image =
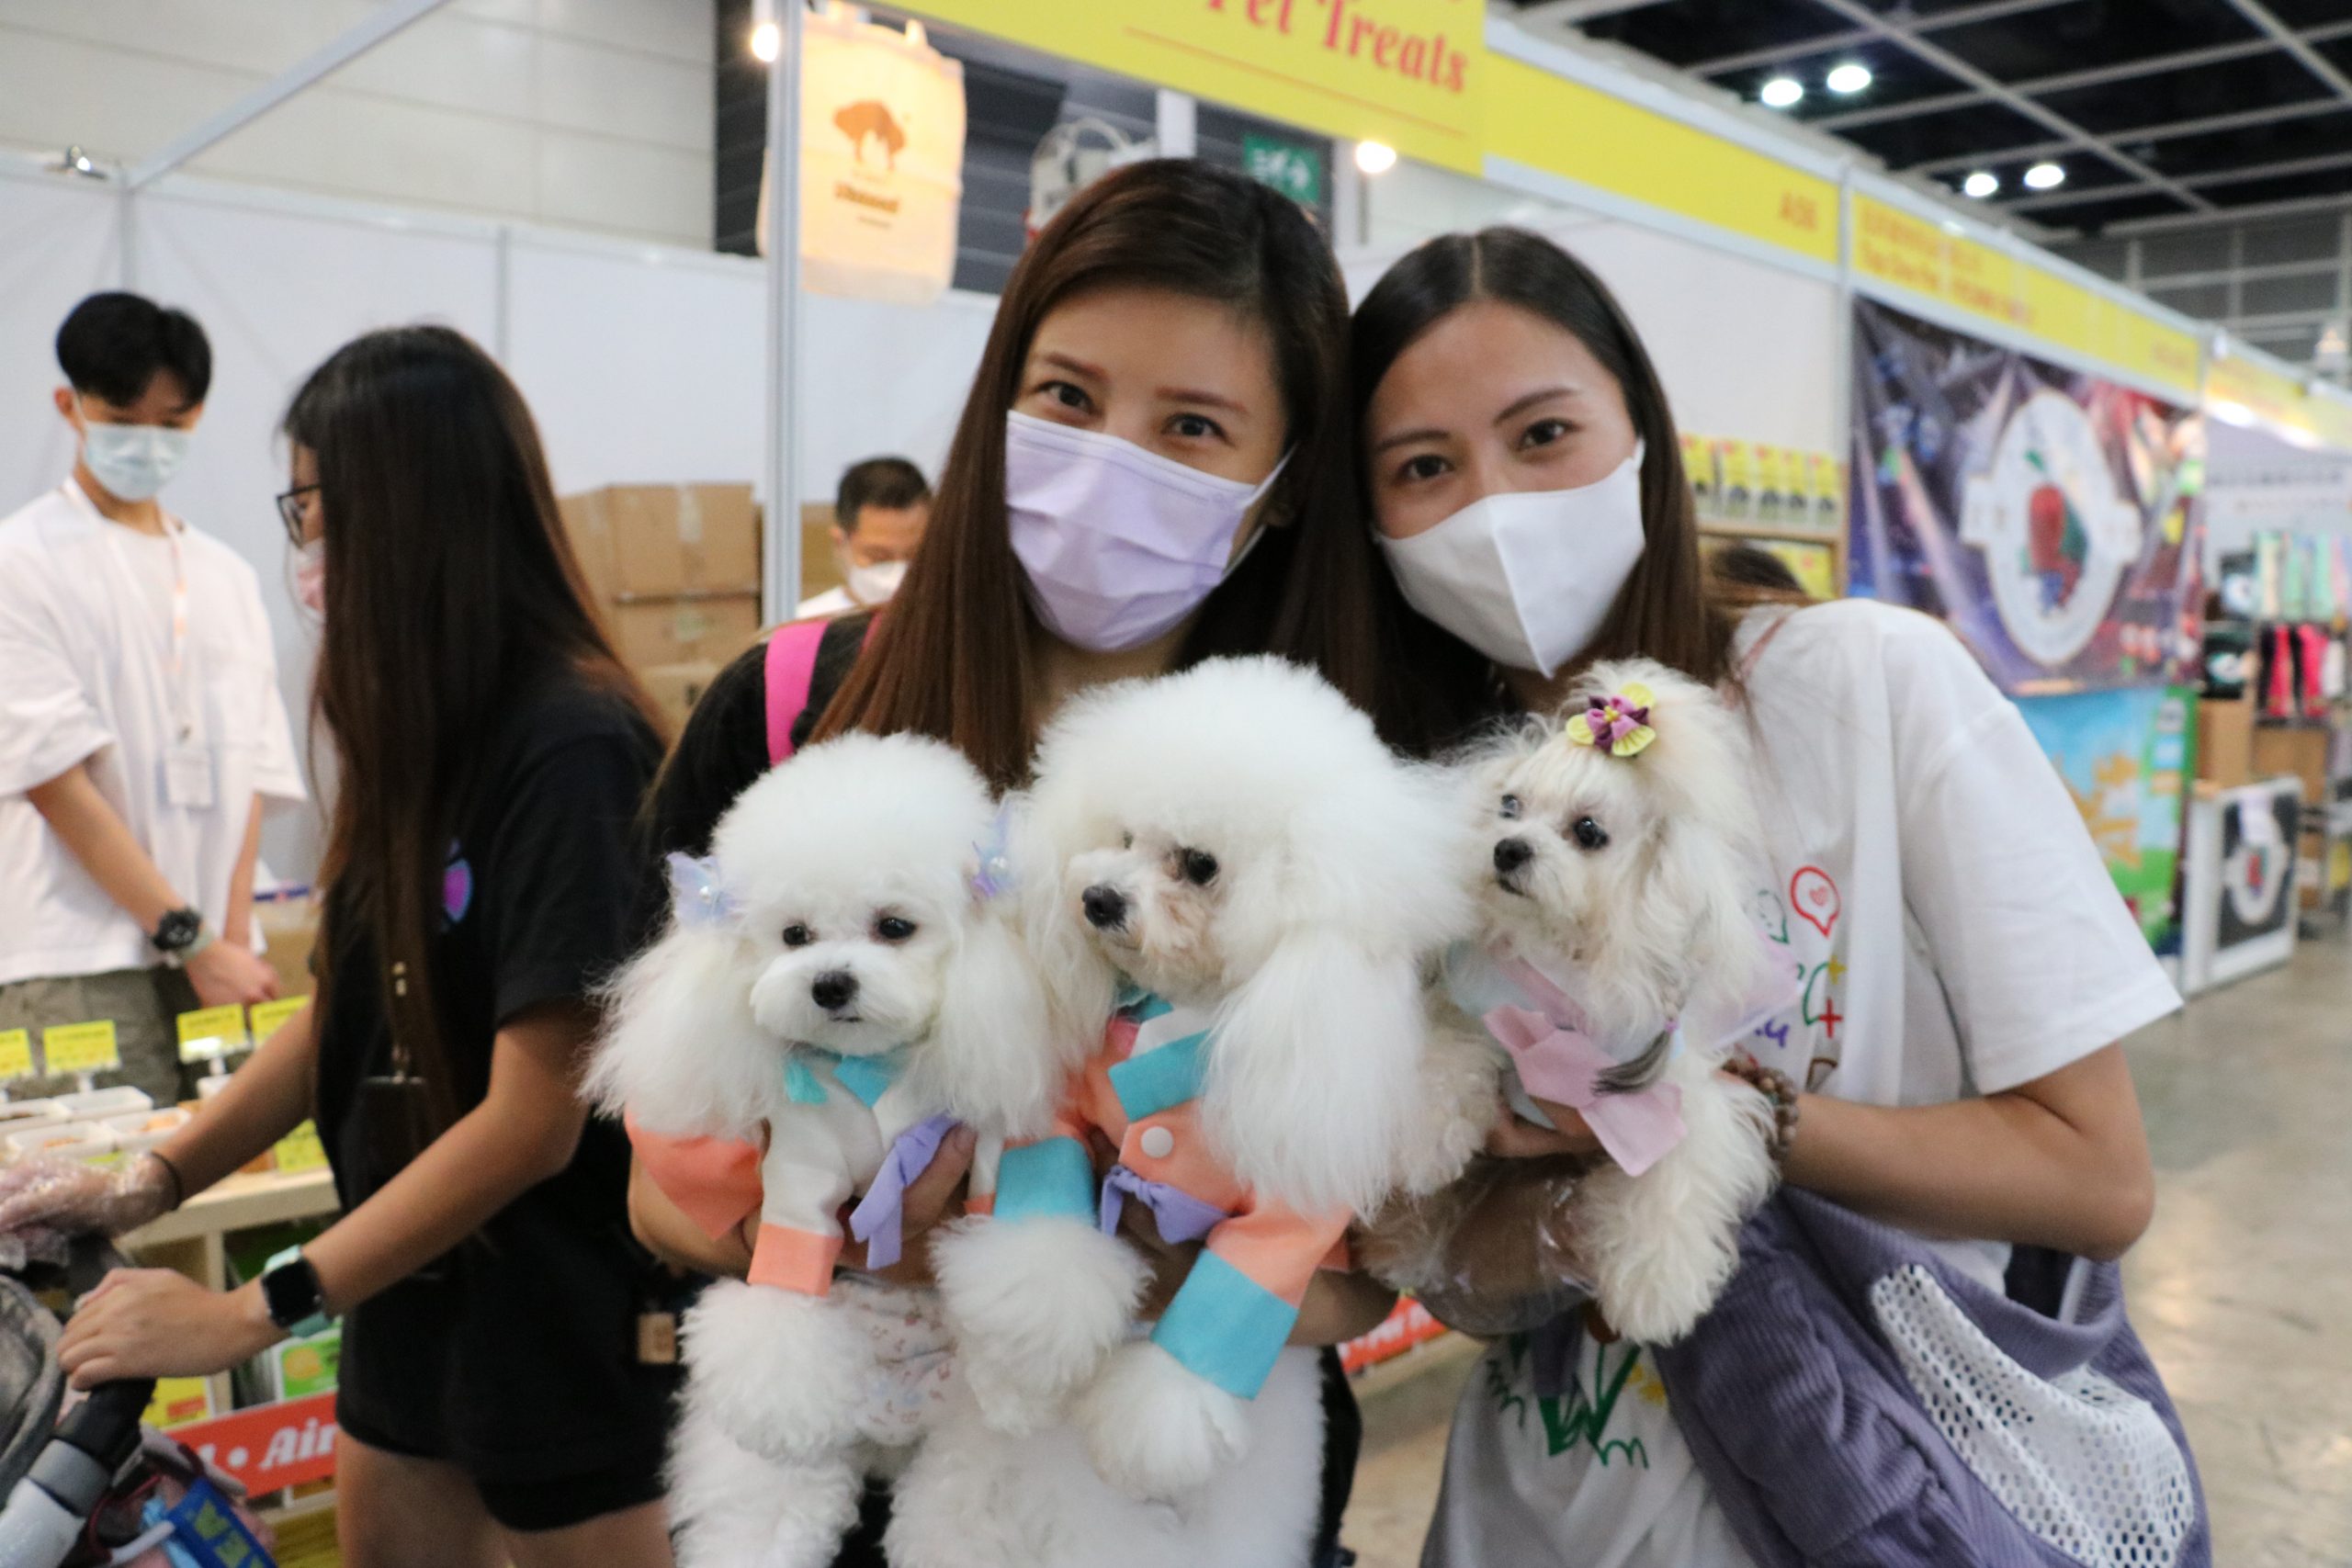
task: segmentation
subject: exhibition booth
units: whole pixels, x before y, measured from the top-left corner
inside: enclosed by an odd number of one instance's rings
[[[864,17],[782,1],[772,73],[763,258],[622,242],[533,224],[386,209],[164,171],[134,184],[0,160],[0,405],[41,409],[55,380],[48,338],[76,299],[126,286],[192,310],[213,336],[217,390],[172,505],[240,550],[262,574],[290,712],[306,712],[311,634],[293,601],[273,496],[286,482],[277,423],[298,380],[336,345],[370,327],[430,319],[489,346],[530,400],[589,572],[632,662],[680,713],[714,670],[831,577],[819,542],[834,479],[854,459],[899,451],[935,474],[978,362],[996,298],[952,287],[965,124],[957,40],[1083,65],[1153,90],[1159,152],[1191,152],[1193,103],[1221,104],[1294,130],[1330,178],[1261,145],[1252,171],[1323,208],[1353,294],[1428,234],[1499,221],[1537,229],[1577,253],[1617,290],[1661,368],[1710,537],[1768,549],[1817,598],[1862,593],[1938,615],[2017,702],[2073,795],[2151,942],[2192,991],[2275,964],[2352,897],[2352,755],[2343,639],[2352,607],[2352,398],[1754,115],[1542,41],[1461,0],[1173,6],[1159,0],[941,0]],[[332,1476],[332,1342],[286,1345],[250,1374],[164,1389],[158,1410],[262,1495],[314,1495]],[[242,1277],[334,1205],[314,1134],[136,1237],[145,1255],[217,1283]],[[282,968],[300,989],[316,818],[288,817],[266,829]],[[73,458],[62,423],[0,421],[0,478],[16,496],[50,487]],[[107,1064],[96,1036],[0,1043],[0,1077]],[[269,1021],[191,1014],[185,1049],[233,1063]],[[1349,1358],[1365,1366],[1436,1331],[1409,1307]],[[860,118],[876,95],[907,92],[942,107],[917,116]],[[1836,973],[1804,976],[1810,1006],[1836,1010]],[[1346,153],[1366,141],[1397,155],[1381,175]],[[93,1154],[119,1158],[139,1134],[122,1128]]]

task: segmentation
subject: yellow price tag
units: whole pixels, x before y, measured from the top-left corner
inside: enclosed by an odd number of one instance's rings
[[[318,1168],[328,1163],[322,1144],[313,1122],[306,1120],[275,1145],[275,1162],[277,1169],[284,1172],[295,1172]]]
[[[168,1377],[156,1380],[153,1395],[141,1419],[144,1425],[163,1429],[209,1416],[212,1413],[209,1381],[200,1377]]]
[[[251,1031],[250,1038],[256,1044],[265,1041],[306,1005],[310,998],[306,996],[291,998],[254,1005],[250,1010]]]
[[[35,1071],[31,1050],[31,1032],[26,1029],[0,1030],[0,1083],[32,1077]]]
[[[51,1074],[84,1074],[113,1069],[120,1066],[115,1022],[109,1019],[49,1028],[42,1034],[46,1066]]]
[[[179,1014],[176,1022],[180,1059],[184,1062],[202,1061],[244,1048],[247,1043],[244,1009],[232,1004]]]

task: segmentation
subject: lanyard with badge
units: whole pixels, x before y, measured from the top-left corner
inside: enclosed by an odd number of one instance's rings
[[[164,513],[162,530],[172,565],[166,667],[167,697],[170,706],[170,730],[160,765],[163,799],[173,807],[194,811],[209,810],[216,805],[214,761],[203,730],[201,705],[197,697],[189,651],[190,596],[185,552],[178,535],[185,526]],[[125,556],[116,531],[120,525],[105,519],[74,484],[63,486],[66,494],[101,525],[103,536],[120,575],[135,593],[144,594],[143,586]]]

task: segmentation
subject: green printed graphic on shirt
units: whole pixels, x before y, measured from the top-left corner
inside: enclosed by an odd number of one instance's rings
[[[1647,1450],[1640,1438],[1610,1439],[1608,1432],[1628,1386],[1639,1386],[1644,1397],[1661,1397],[1655,1376],[1643,1368],[1639,1385],[1634,1381],[1643,1350],[1632,1343],[1604,1345],[1586,1340],[1591,1350],[1593,1392],[1588,1392],[1583,1372],[1585,1347],[1578,1347],[1577,1373],[1564,1395],[1537,1395],[1532,1402],[1549,1456],[1557,1457],[1588,1447],[1604,1468],[1620,1458],[1643,1471],[1651,1467]],[[1507,1342],[1508,1368],[1501,1358],[1489,1357],[1485,1362],[1487,1395],[1495,1401],[1498,1413],[1514,1416],[1520,1430],[1527,1429],[1530,1402],[1517,1388],[1528,1380],[1531,1337],[1520,1334]]]

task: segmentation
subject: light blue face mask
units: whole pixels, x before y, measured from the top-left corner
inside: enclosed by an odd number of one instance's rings
[[[88,419],[85,411],[82,457],[90,474],[112,496],[125,502],[143,502],[155,496],[173,478],[186,460],[191,441],[190,433],[164,426],[102,423]]]

